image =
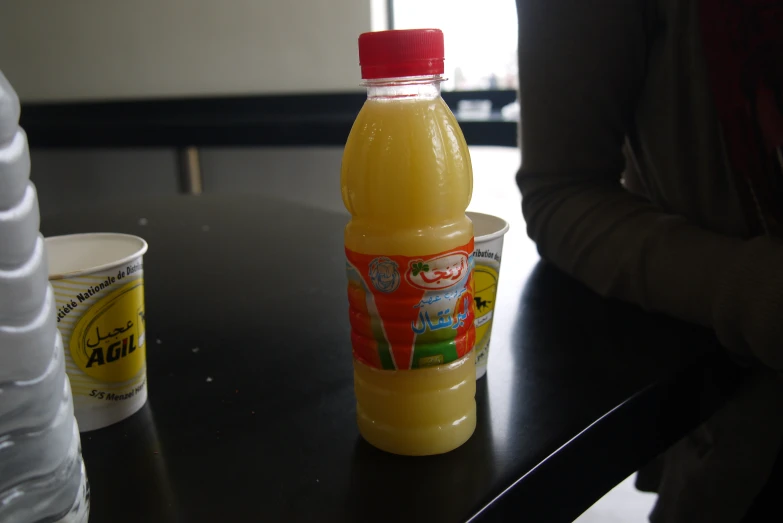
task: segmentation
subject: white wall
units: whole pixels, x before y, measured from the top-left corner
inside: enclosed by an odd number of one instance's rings
[[[24,101],[55,101],[68,100],[358,90],[359,78],[357,36],[371,27],[370,0],[0,0],[0,66]]]

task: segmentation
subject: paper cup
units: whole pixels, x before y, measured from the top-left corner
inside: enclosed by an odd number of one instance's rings
[[[474,224],[475,247],[473,255],[475,264],[474,275],[474,288],[476,340],[475,346],[476,358],[476,375],[477,379],[486,375],[489,353],[491,332],[502,254],[504,236],[510,225],[504,220],[495,216],[480,213],[468,212],[468,216]]]
[[[86,432],[108,426],[130,416],[143,406],[147,397],[146,372],[146,345],[142,256],[149,247],[143,239],[130,235],[106,233],[92,233],[46,238],[49,263],[49,278],[55,293],[57,309],[57,325],[63,339],[66,367],[73,393],[74,411],[81,431]]]

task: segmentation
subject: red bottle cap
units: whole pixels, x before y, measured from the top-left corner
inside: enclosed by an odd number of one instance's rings
[[[414,30],[395,30],[364,33],[359,36],[359,54],[362,79],[372,79],[433,75],[444,74],[444,42],[442,30],[436,29],[416,29]]]

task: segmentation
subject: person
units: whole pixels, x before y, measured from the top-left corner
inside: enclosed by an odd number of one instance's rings
[[[522,166],[517,177],[527,229],[543,258],[602,294],[712,328],[724,347],[747,365],[739,391],[705,423],[664,453],[660,474],[651,482],[660,495],[649,520],[658,523],[755,521],[772,485],[780,485],[783,468],[777,459],[783,440],[783,246],[782,90],[783,8],[778,0],[517,0],[519,23],[519,58]],[[782,519],[779,502],[776,515],[766,521]]]

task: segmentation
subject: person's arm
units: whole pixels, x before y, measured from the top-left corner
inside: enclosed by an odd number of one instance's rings
[[[529,236],[537,243],[541,256],[601,294],[636,303],[648,310],[662,312],[715,329],[723,344],[742,353],[749,348],[770,367],[783,370],[783,246],[766,237],[745,241],[707,231],[679,216],[668,214],[622,188],[620,179],[625,163],[621,149],[645,71],[647,38],[642,2],[623,0],[588,2],[581,0],[518,0],[522,166],[518,178]]]

